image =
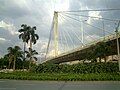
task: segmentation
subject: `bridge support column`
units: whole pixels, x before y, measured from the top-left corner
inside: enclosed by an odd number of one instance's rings
[[[58,56],[58,12],[55,11],[54,14],[54,51],[55,49],[54,54],[55,57]]]

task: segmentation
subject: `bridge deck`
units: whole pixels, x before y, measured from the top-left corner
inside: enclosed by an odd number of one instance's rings
[[[112,35],[107,36],[103,38],[99,38],[101,39],[95,41],[91,43],[89,43],[85,45],[82,47],[83,46],[73,49],[75,50],[71,50],[65,53],[63,53],[57,56],[58,57],[53,57],[46,60],[45,62],[58,63],[66,62],[78,60],[84,59],[79,57],[83,54],[85,54],[85,53],[87,50],[88,48],[89,50],[92,49],[94,47],[95,47],[96,44],[103,41],[106,42],[111,41],[116,39],[116,34],[112,34]],[[118,37],[120,38],[120,32]]]

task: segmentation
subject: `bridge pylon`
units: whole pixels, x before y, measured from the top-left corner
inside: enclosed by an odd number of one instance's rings
[[[58,56],[58,12],[56,11],[54,11],[54,28],[53,26],[54,34],[54,55],[55,57]]]

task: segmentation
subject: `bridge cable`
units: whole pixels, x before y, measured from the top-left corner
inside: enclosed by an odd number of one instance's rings
[[[74,20],[79,22],[83,22],[83,23],[95,28],[100,30],[104,30],[99,27],[97,27],[93,25],[86,23],[83,21],[77,20],[77,19],[67,15],[63,15],[70,18]],[[107,33],[111,34],[113,33],[111,33],[107,31],[106,30]]]
[[[63,13],[65,14],[77,16],[88,17],[92,18],[96,18],[105,20],[110,21],[119,21],[119,19],[113,19],[105,18],[97,17],[86,15],[75,14],[67,13]]]
[[[45,60],[47,57],[47,56],[50,44],[52,36],[52,32],[54,25],[53,21],[52,19],[52,23],[50,31],[48,43],[46,51]]]
[[[106,11],[104,12],[113,11],[119,11],[120,9],[118,8],[112,8],[108,9],[97,9],[91,10],[93,9],[87,10],[82,10],[70,11],[58,11],[59,13],[72,12],[83,12],[96,11]]]
[[[64,47],[62,39],[63,39],[62,36],[61,32],[59,32],[59,37],[60,41],[59,39],[60,44],[59,44],[61,48],[59,49],[63,51],[65,50],[61,47]]]
[[[98,40],[96,39],[95,39],[86,32],[84,30],[84,34],[85,32],[88,36],[94,40]],[[84,44],[83,43],[83,45],[84,45]]]
[[[99,18],[97,19],[102,20],[111,21],[115,22],[115,23],[119,21],[120,19],[113,19],[103,18],[90,16],[85,15],[73,14],[69,13],[65,13],[65,14],[78,16],[85,17],[89,17],[94,19],[95,18]],[[113,34],[111,33],[107,31],[108,33]],[[104,21],[102,21],[102,22],[103,22]],[[105,31],[105,30],[104,29],[104,31]]]
[[[86,32],[84,30],[84,34],[85,32],[88,36],[89,37],[95,40],[94,41],[98,40],[96,39],[95,39]]]
[[[65,15],[65,16],[75,20],[79,22],[83,22],[83,23],[95,28],[96,28],[100,30],[104,30],[99,27],[97,27],[88,23],[86,23],[83,21],[81,21],[77,19],[67,15]],[[107,33],[112,34],[111,32],[106,31]],[[86,20],[85,19],[85,21],[86,21]]]
[[[69,50],[69,46],[68,43],[67,38],[64,32],[60,32],[62,33],[64,34],[62,34],[65,40],[65,44],[66,42],[65,46],[65,50],[67,50],[66,46],[66,44]],[[62,21],[61,18],[60,20]]]
[[[71,29],[74,33],[77,38],[82,44],[83,45],[85,44],[81,42],[83,41],[81,40],[80,40],[77,34],[75,33],[77,32],[75,32]],[[61,16],[63,19],[68,21],[65,17],[61,15]],[[60,15],[60,14],[59,13],[59,15]],[[72,25],[72,24],[71,23],[71,25]]]
[[[73,47],[74,49],[74,46],[75,48],[74,43],[69,33],[69,32],[66,31],[64,27],[64,29],[70,39],[71,43],[72,41]],[[64,21],[61,16],[60,16],[63,21]]]
[[[60,42],[59,46],[61,43],[61,47],[62,47],[64,48],[60,48],[64,51],[65,50],[65,46],[63,40],[63,35],[65,34],[62,34],[62,31],[58,33],[61,35],[59,35],[60,39],[59,37],[60,41]],[[59,19],[59,21],[60,21],[60,20]]]

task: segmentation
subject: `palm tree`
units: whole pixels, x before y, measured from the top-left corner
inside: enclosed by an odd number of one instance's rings
[[[35,44],[36,44],[36,43],[39,38],[40,37],[36,34],[35,33],[36,27],[34,27],[36,26],[32,27],[29,33],[30,35],[30,47],[32,50],[32,43]]]
[[[30,43],[29,53],[31,58],[32,57],[32,54],[33,52],[32,52],[32,44],[36,44],[37,40],[39,39],[39,36],[37,34],[35,34],[36,27],[35,26],[34,27],[30,27],[29,25],[27,33],[29,38],[27,40],[29,40]],[[30,58],[30,59],[32,59]],[[30,61],[31,61],[31,60]]]
[[[35,33],[36,27],[35,26],[33,27],[27,26],[26,24],[22,24],[21,27],[23,28],[18,31],[22,34],[19,35],[19,38],[23,40],[24,44],[24,53],[25,51],[25,47],[26,41],[28,44],[28,40],[30,43],[30,47],[32,50],[32,43],[35,44],[36,44],[36,42],[39,38],[40,37],[36,34]],[[25,54],[24,55],[25,57]]]
[[[19,29],[18,32],[20,32],[19,39],[23,39],[22,40],[24,44],[24,62],[25,60],[25,54],[26,46],[26,42],[27,44],[30,38],[28,32],[30,31],[30,27],[25,24],[22,24],[21,27],[23,29]]]
[[[34,60],[38,61],[36,60],[38,59],[34,56],[38,54],[39,53],[35,51],[37,50],[31,50],[33,49],[29,48],[29,52],[27,51],[25,51],[27,55],[26,54],[27,59],[28,57],[30,61],[29,68],[29,70],[31,66],[31,62]]]
[[[23,52],[22,52],[20,47],[18,46],[13,47],[15,48],[9,47],[7,48],[8,52],[9,60],[9,68],[11,63],[13,60],[13,70],[15,70],[15,68],[16,60],[19,59],[23,58]]]

